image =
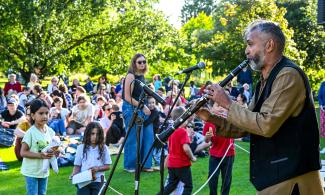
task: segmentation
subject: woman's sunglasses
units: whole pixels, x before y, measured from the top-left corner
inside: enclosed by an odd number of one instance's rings
[[[141,65],[142,64],[146,64],[146,60],[142,60],[144,61],[137,61],[136,63]]]

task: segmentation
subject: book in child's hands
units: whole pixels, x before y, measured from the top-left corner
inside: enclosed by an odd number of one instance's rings
[[[92,172],[91,170],[86,170],[88,171],[84,171],[77,174],[72,177],[72,184],[77,184],[79,189],[91,183],[93,179]]]

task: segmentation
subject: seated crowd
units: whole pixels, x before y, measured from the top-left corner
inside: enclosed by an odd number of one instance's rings
[[[31,74],[30,81],[24,87],[17,81],[15,74],[10,74],[3,90],[0,87],[0,108],[1,124],[2,128],[6,128],[13,129],[16,137],[15,146],[15,152],[18,160],[22,160],[20,154],[21,142],[24,135],[31,125],[29,103],[35,99],[41,98],[46,102],[49,109],[49,119],[48,124],[62,140],[68,140],[72,137],[82,137],[88,123],[96,120],[103,127],[106,144],[118,147],[122,144],[126,133],[126,128],[124,124],[122,110],[123,98],[122,100],[123,77],[116,86],[111,85],[104,74],[99,78],[98,83],[94,85],[89,76],[82,87],[78,79],[74,78],[70,87],[65,83],[60,81],[59,77],[52,77],[51,82],[44,90],[35,74]],[[144,126],[152,125],[154,134],[160,133],[161,127],[170,109],[172,104],[176,101],[175,107],[187,107],[189,101],[193,100],[202,96],[207,85],[212,83],[208,82],[199,89],[195,85],[192,80],[190,84],[190,93],[187,100],[183,91],[179,99],[175,100],[177,94],[179,93],[180,85],[179,81],[168,80],[168,83],[161,82],[159,74],[154,76],[153,83],[148,84],[149,87],[163,98],[168,103],[164,106],[156,102],[154,98],[150,97],[146,101],[152,114],[144,122]],[[206,156],[210,143],[204,142],[204,137],[202,133],[204,125],[200,119],[192,117],[188,123],[187,128],[189,137],[192,142],[190,146],[193,153],[198,156]],[[240,89],[229,84],[226,88],[231,98],[246,107],[251,97],[249,90],[249,85],[245,85]],[[153,158],[154,166],[158,166],[160,157],[161,150],[156,147],[153,152]],[[74,143],[67,145],[67,148],[76,147]],[[59,165],[69,164],[63,160]],[[70,159],[70,165],[73,165],[73,159]],[[3,169],[7,169],[3,164]],[[163,152],[167,153],[166,148]]]

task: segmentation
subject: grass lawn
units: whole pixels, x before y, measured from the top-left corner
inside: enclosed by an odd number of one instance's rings
[[[17,161],[12,148],[0,148],[0,156],[3,160],[9,166],[10,170],[0,172],[0,181],[2,181],[2,185],[0,185],[0,194],[25,194],[25,182],[23,177],[20,173],[20,168],[21,164]],[[249,181],[249,155],[245,152],[238,148],[236,148],[236,155],[233,170],[233,179],[230,194],[250,195],[255,193],[254,187],[252,185]],[[48,186],[48,194],[76,194],[76,189],[70,182],[68,178],[72,171],[72,167],[62,167],[58,175],[51,171]],[[126,173],[123,169],[123,157],[121,157],[111,183],[111,186],[122,194],[134,194],[134,174]],[[207,179],[208,157],[204,158],[199,158],[197,162],[193,163],[192,168],[192,172],[194,188],[193,192],[199,189],[206,180]],[[140,183],[140,194],[154,194],[159,191],[159,172],[153,173],[142,173]],[[236,141],[236,144],[246,149],[250,148],[248,143],[240,142]],[[209,194],[208,186],[205,186],[199,194]],[[322,147],[325,147],[325,142],[322,138],[321,143]],[[110,194],[117,194],[109,190]],[[116,156],[112,156],[114,162]],[[324,154],[321,159],[325,159]],[[167,173],[165,170],[165,177]],[[105,174],[108,176],[109,172]],[[220,182],[219,187],[220,189]]]
[[[0,148],[0,156],[3,160],[9,166],[10,170],[0,172],[0,180],[2,184],[0,187],[0,194],[25,194],[25,182],[23,177],[20,173],[20,168],[21,164],[17,161],[12,148]],[[233,179],[232,183],[231,194],[251,195],[255,192],[253,187],[249,181],[249,155],[238,148],[236,152],[237,152],[233,170]],[[58,175],[51,171],[48,184],[48,194],[76,194],[76,189],[70,182],[68,178],[72,171],[72,167],[62,167]],[[134,174],[127,173],[122,169],[123,161],[123,157],[121,157],[111,183],[112,187],[123,194],[134,194]],[[197,162],[193,163],[192,170],[194,188],[193,193],[207,180],[208,157],[204,158],[199,158]],[[159,172],[153,173],[142,173],[140,183],[140,194],[154,194],[159,191]],[[236,142],[241,146],[248,149],[249,143]],[[198,194],[208,194],[208,186],[207,186]],[[113,156],[113,161],[115,160],[115,156]],[[117,193],[109,193],[113,195]],[[108,176],[109,172],[105,174]],[[166,177],[167,172],[165,172]]]

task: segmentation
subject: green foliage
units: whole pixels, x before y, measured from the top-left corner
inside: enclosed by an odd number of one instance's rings
[[[325,35],[324,26],[317,25],[317,0],[294,0],[296,1],[288,0],[278,0],[277,3],[278,5],[286,8],[287,10],[285,17],[288,21],[288,26],[294,30],[293,40],[297,43],[296,47],[301,51],[306,52],[306,58],[302,64],[309,78],[311,83],[314,90],[317,90],[320,84],[320,82],[324,80],[325,76],[325,58],[324,54],[325,48]]]
[[[152,72],[160,71],[163,75],[168,71],[175,71],[176,65],[183,64],[188,59],[178,43],[181,42],[177,32],[167,21],[162,13],[153,9],[152,4],[156,0],[140,1],[124,1],[120,0],[110,1],[84,1],[80,0],[74,1],[42,0],[38,1],[16,0],[0,0],[0,59],[2,63],[2,71],[11,68],[15,71],[20,72],[25,79],[29,79],[30,73],[36,72],[41,78],[45,76],[60,73],[70,74],[76,72],[89,72],[93,75],[105,73],[113,75],[125,74],[132,56],[136,53],[140,52],[144,54],[152,65],[159,65]],[[160,64],[159,60],[165,62]]]
[[[196,17],[201,13],[205,13],[206,15],[210,15],[215,7],[214,1],[212,0],[185,0],[184,5],[182,8],[181,13],[182,23],[184,24],[190,20],[191,18],[195,18]]]
[[[286,10],[283,8],[278,8],[273,0],[243,1],[235,0],[233,1],[221,1],[212,15],[214,28],[211,30],[204,30],[201,28],[197,28],[197,34],[191,34],[197,37],[196,38],[186,39],[191,43],[187,45],[194,45],[196,49],[196,57],[204,59],[212,63],[213,71],[213,75],[221,75],[227,73],[235,67],[246,58],[244,53],[245,45],[242,36],[246,26],[253,21],[261,18],[271,20],[279,23],[285,34],[287,39],[287,43],[285,51],[285,55],[296,61],[299,64],[303,64],[302,63],[306,54],[296,49],[296,45],[292,38],[293,34],[293,30],[289,28],[286,20],[284,16]],[[193,29],[188,30],[186,23],[183,30],[187,32],[193,32]],[[190,21],[187,23],[191,23],[191,19]]]

